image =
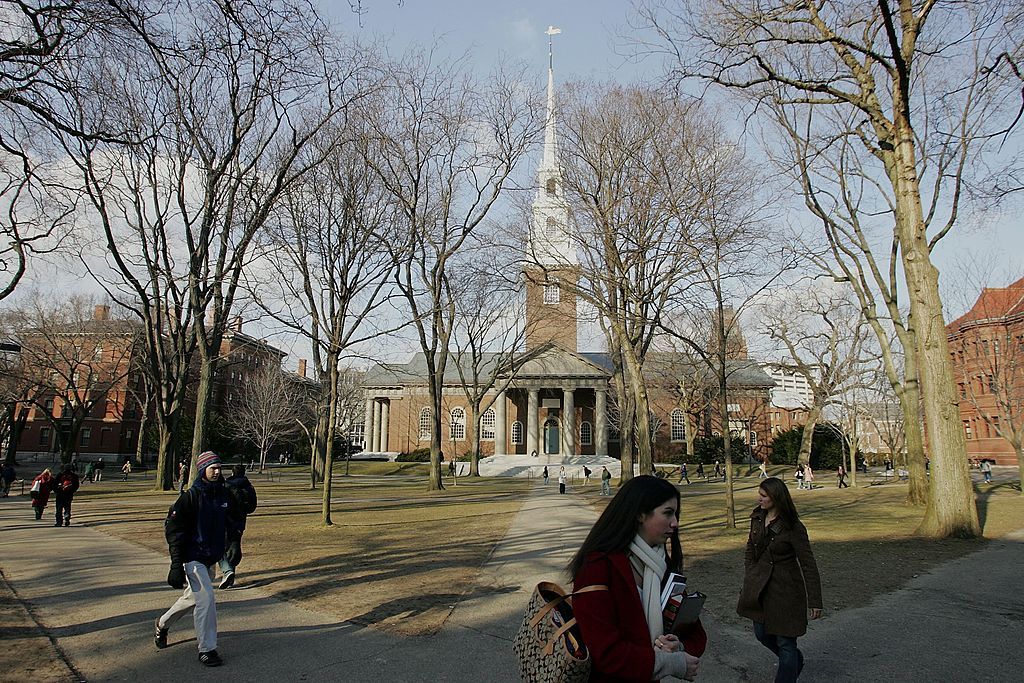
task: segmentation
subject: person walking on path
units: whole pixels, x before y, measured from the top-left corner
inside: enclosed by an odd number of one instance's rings
[[[680,467],[680,477],[678,483],[682,483],[685,479],[686,485],[691,483],[688,477],[687,463],[683,462]]]
[[[656,680],[671,676],[692,680],[697,674],[707,635],[703,632],[683,642],[675,634],[664,634],[664,619],[661,606],[661,585],[672,572],[681,572],[682,556],[678,533],[679,490],[666,480],[643,474],[626,482],[602,513],[568,566],[568,572],[573,578],[573,611],[593,663],[589,681],[615,682]],[[586,592],[578,592],[589,587],[600,587]]]
[[[611,474],[605,465],[604,467],[603,465],[601,475],[601,496],[611,496],[612,494],[610,480],[611,482]]]
[[[584,477],[583,486],[585,487],[591,476],[592,472],[587,466],[583,466],[583,473]]]
[[[547,485],[549,478],[549,474],[548,467],[544,466],[542,474],[543,482],[544,485]]]
[[[245,467],[239,464],[232,467],[232,476],[227,479],[225,483],[228,491],[234,499],[236,508],[239,512],[239,546],[245,530],[247,516],[255,511],[258,501],[256,492],[250,481],[245,475]],[[221,558],[218,564],[222,575],[222,579],[218,587],[223,590],[229,588],[234,584],[237,564],[232,564],[226,556]]]
[[[70,464],[65,464],[53,484],[55,495],[56,512],[54,527],[70,526],[72,500],[80,485],[79,477],[73,470]]]
[[[50,493],[52,489],[53,481],[51,470],[47,468],[33,479],[30,491],[31,503],[34,510],[36,520],[41,520],[43,512],[48,502]]]
[[[94,481],[98,482],[102,480],[103,473],[105,468],[105,463],[103,458],[101,456],[96,463],[94,473]]]
[[[806,490],[813,490],[814,486],[814,475],[811,467],[808,463],[804,470],[804,482]]]
[[[95,464],[91,461],[86,464],[84,473],[84,477],[86,481],[93,482],[95,474]]]
[[[762,460],[759,465],[759,472],[758,479],[766,479],[768,476],[766,469],[766,461]]]
[[[189,489],[180,495],[169,511],[165,524],[165,532],[170,558],[170,568],[166,582],[173,588],[183,589],[182,595],[155,623],[155,645],[161,649],[166,647],[169,627],[191,610],[193,614],[200,661],[205,666],[220,666],[223,662],[217,651],[216,604],[213,591],[214,566],[221,557],[226,557],[232,566],[237,566],[241,558],[238,525],[238,514],[232,496],[227,492],[221,472],[221,459],[215,452],[207,451],[197,457],[197,470],[200,475]]]
[[[772,477],[761,482],[758,492],[758,504],[750,514],[751,524],[744,559],[745,573],[737,608],[738,615],[752,620],[755,638],[778,657],[778,666],[775,678],[776,683],[789,683],[797,680],[804,664],[804,657],[797,645],[797,639],[806,633],[808,620],[821,617],[823,604],[820,578],[805,526],[800,520],[789,491],[780,479]]]
[[[714,478],[718,478],[724,476],[723,470],[719,461],[716,459],[714,466]]]
[[[122,481],[128,481],[128,478],[132,471],[132,467],[130,459],[126,458],[123,465],[121,469],[123,475],[122,477]]]
[[[805,470],[803,464],[798,464],[795,474],[795,478],[797,482],[797,487],[799,491],[804,489]]]
[[[840,464],[837,470],[837,488],[849,487],[845,480],[847,475],[847,472],[844,465]]]
[[[179,462],[178,473],[178,486],[179,494],[183,493],[187,484],[189,473],[189,465],[187,460],[183,459]]]
[[[696,473],[696,476],[701,478],[706,479],[704,467],[702,462],[698,462]]]
[[[992,465],[990,460],[986,458],[987,459],[982,459],[981,463],[980,468],[982,472],[985,483],[992,483]]]
[[[566,473],[563,465],[560,469],[558,477],[559,491],[560,494],[564,494],[566,490]]]
[[[0,474],[0,483],[2,483],[2,497],[9,497],[10,488],[17,477],[15,467],[10,463],[5,463]]]

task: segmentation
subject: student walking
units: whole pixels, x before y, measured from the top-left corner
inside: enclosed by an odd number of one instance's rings
[[[766,469],[766,461],[761,461],[759,465],[759,474],[758,479],[765,479],[768,477]]]
[[[706,477],[704,468],[703,463],[699,462],[697,466],[696,475],[698,477],[706,479]]]
[[[543,485],[547,485],[549,478],[549,474],[548,467],[544,466],[542,474],[543,480]]]
[[[559,491],[560,494],[565,494],[566,490],[566,474],[564,466],[560,468],[558,477]]]
[[[53,486],[56,508],[55,527],[70,527],[72,500],[80,485],[79,477],[73,470],[69,462],[63,466],[61,472],[54,481]]]
[[[128,481],[128,478],[132,471],[132,467],[130,459],[126,459],[123,464],[121,470],[123,475],[122,477],[122,481]]]
[[[611,496],[612,494],[610,481],[612,477],[606,466],[603,465],[601,475],[601,496]]]
[[[584,466],[583,469],[584,478],[583,485],[584,487],[588,483],[592,473],[588,466]]]
[[[808,620],[821,617],[823,604],[820,578],[805,526],[801,522],[786,485],[779,478],[771,477],[761,482],[758,492],[758,504],[750,514],[751,524],[744,560],[745,574],[737,608],[738,615],[752,620],[755,638],[779,658],[775,683],[789,683],[797,680],[803,667],[804,657],[797,645],[797,639],[806,633]]]
[[[34,478],[30,490],[31,504],[34,511],[36,520],[41,520],[43,512],[48,502],[50,493],[52,489],[53,481],[51,470],[47,468]]]
[[[206,666],[220,666],[223,662],[217,651],[216,605],[213,590],[214,565],[224,556],[233,567],[241,560],[240,535],[237,522],[239,515],[232,497],[226,490],[221,472],[221,458],[211,450],[197,456],[197,469],[200,475],[189,489],[180,495],[170,510],[164,525],[171,563],[167,579],[168,585],[184,591],[177,601],[155,621],[155,645],[161,649],[166,647],[169,627],[187,613],[192,610],[199,652],[199,662]]]
[[[847,472],[844,465],[840,464],[837,470],[837,488],[849,487],[845,480],[846,480]]]
[[[985,483],[992,483],[992,465],[990,460],[986,458],[981,460],[980,468],[982,472]]]
[[[685,479],[686,485],[691,483],[688,477],[687,463],[683,462],[680,467],[680,477],[678,483],[682,483]]]
[[[592,660],[591,681],[649,681],[671,676],[692,680],[697,674],[706,639],[703,629],[697,629],[685,641],[673,634],[665,634],[660,600],[661,584],[671,572],[681,572],[682,556],[678,532],[679,490],[665,479],[642,474],[626,482],[601,514],[567,568],[576,591],[596,586],[601,588],[579,593],[573,598],[574,614]]]
[[[239,546],[246,527],[247,516],[253,513],[257,506],[258,500],[256,492],[250,481],[245,475],[246,470],[244,465],[238,464],[232,467],[232,476],[227,479],[225,483],[227,490],[234,500],[239,519],[238,522]],[[230,588],[235,582],[237,562],[233,563],[226,554],[218,563],[223,578],[217,588],[224,589]]]
[[[798,464],[797,469],[794,476],[797,482],[797,486],[798,490],[804,489],[805,470],[803,464]]]

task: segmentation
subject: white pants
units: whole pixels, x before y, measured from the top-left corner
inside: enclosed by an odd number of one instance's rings
[[[187,584],[182,595],[159,619],[159,623],[162,628],[168,628],[190,610],[194,608],[194,622],[199,652],[206,652],[217,649],[217,631],[216,606],[212,581],[214,573],[213,565],[207,566],[195,560],[184,564]]]

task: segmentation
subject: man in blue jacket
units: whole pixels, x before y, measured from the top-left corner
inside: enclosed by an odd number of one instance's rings
[[[227,490],[232,496],[239,514],[238,526],[239,530],[239,537],[244,534],[247,516],[253,513],[257,506],[257,494],[250,481],[245,475],[245,467],[240,464],[232,466],[232,476],[227,479],[225,483]],[[218,587],[222,589],[230,588],[234,584],[237,561],[232,562],[227,553],[218,563],[222,574],[222,579]]]
[[[155,622],[155,643],[158,648],[167,647],[168,627],[194,608],[194,622],[199,652],[199,661],[206,666],[218,666],[223,663],[217,652],[216,606],[213,589],[214,566],[220,558],[226,556],[235,565],[240,559],[240,533],[238,527],[239,512],[232,496],[228,493],[221,475],[221,459],[215,452],[207,451],[197,457],[197,471],[201,474],[189,489],[181,494],[169,511],[165,526],[171,564],[166,582],[173,588],[183,589],[182,596]]]

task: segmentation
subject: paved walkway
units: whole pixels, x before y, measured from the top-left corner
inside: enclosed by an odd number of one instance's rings
[[[515,681],[518,677],[510,646],[532,586],[542,578],[568,582],[561,570],[595,519],[591,510],[575,496],[558,496],[556,485],[536,486],[484,569],[483,590],[463,598],[439,635],[422,638],[403,638],[332,619],[269,596],[256,586],[218,593],[221,652],[227,662],[224,670],[205,670],[198,664],[190,618],[183,619],[170,633],[170,648],[158,652],[152,645],[152,622],[173,600],[176,593],[157,580],[166,573],[167,557],[92,530],[85,514],[70,528],[60,529],[32,520],[25,498],[0,499],[0,562],[5,578],[39,621],[67,661],[67,680],[110,681],[180,681],[183,676],[268,680],[423,681]],[[1024,564],[1024,532],[914,579],[906,588],[863,607],[815,622],[801,644],[809,660],[802,680],[1018,680],[1024,661],[1019,645],[1024,639],[1024,594],[1015,588]],[[766,682],[772,678],[772,657],[744,630],[720,625],[708,617],[706,624],[712,641],[698,680],[708,683],[749,680]]]

